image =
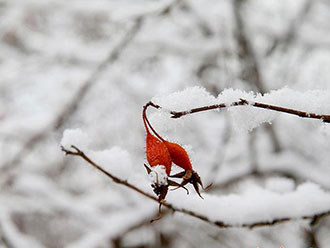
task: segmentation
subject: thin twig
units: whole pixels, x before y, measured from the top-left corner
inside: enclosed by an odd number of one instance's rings
[[[197,213],[193,211],[182,208],[178,208],[169,203],[165,202],[164,201],[163,206],[164,206],[175,212],[180,212],[185,214],[196,218],[216,226],[220,228],[227,228],[242,227],[251,229],[256,227],[271,226],[291,221],[300,219],[305,220],[310,220],[312,225],[317,224],[319,220],[325,217],[330,215],[330,210],[316,214],[305,216],[298,218],[285,217],[272,220],[273,221],[263,221],[252,223],[248,223],[239,225],[233,224],[227,224],[222,221],[212,221],[207,217],[201,214]],[[67,155],[77,156],[83,159],[98,170],[114,181],[115,183],[123,185],[131,189],[152,200],[158,203],[158,198],[147,193],[133,185],[129,183],[125,180],[119,179],[118,177],[114,176],[105,170],[100,166],[93,161],[83,152],[79,148],[72,146],[73,150],[69,150],[62,147],[62,151]]]
[[[68,150],[63,147],[62,148],[62,152],[63,150],[66,154],[67,155],[78,156],[82,158],[86,161],[91,165],[113,180],[115,183],[124,185],[129,188],[143,195],[148,198],[149,198],[158,202],[158,198],[155,197],[139,189],[133,185],[124,180],[119,179],[119,178],[114,176],[105,170],[94,162],[81,151],[81,150],[74,146],[71,147],[75,150]]]
[[[230,104],[227,104],[223,103],[205,106],[191,109],[190,110],[182,111],[176,112],[178,111],[170,111],[171,117],[174,118],[180,118],[183,116],[191,114],[210,110],[226,108],[236,106],[242,106],[247,105],[258,108],[266,109],[274,111],[281,112],[289,114],[298,116],[304,118],[318,119],[321,120],[326,123],[330,123],[330,115],[325,114],[321,114],[309,113],[307,112],[274,105],[257,102],[250,102],[244,99],[240,99],[240,101],[234,102]],[[150,107],[151,106],[158,109],[162,108],[158,105],[151,102],[152,103],[148,103]]]

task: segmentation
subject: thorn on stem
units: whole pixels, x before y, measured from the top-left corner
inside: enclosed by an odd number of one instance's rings
[[[248,105],[250,103],[248,101],[242,98],[240,98],[240,102],[245,105]]]
[[[210,183],[209,185],[202,189],[205,191],[208,191],[213,185],[213,183]]]
[[[76,151],[69,150],[64,147],[65,146],[61,146],[61,150],[66,154],[64,155],[76,155],[81,156],[85,154],[80,150],[80,149],[73,145],[71,145],[71,149],[72,148]]]

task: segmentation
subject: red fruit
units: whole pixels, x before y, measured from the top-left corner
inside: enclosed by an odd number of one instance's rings
[[[192,167],[188,153],[187,153],[183,147],[175,143],[170,142],[163,140],[165,141],[163,141],[167,148],[169,152],[171,158],[174,163],[178,166],[182,168],[187,171],[188,170],[192,170]]]
[[[166,169],[166,172],[169,176],[171,169],[171,163],[172,163],[170,155],[168,150],[165,144],[157,138],[154,136],[147,130],[146,143],[146,150],[147,160],[150,166],[163,165],[164,165]]]
[[[168,150],[165,144],[159,139],[150,133],[146,122],[148,122],[145,111],[147,107],[144,107],[143,112],[143,120],[147,135],[146,136],[146,150],[147,160],[150,166],[163,165],[165,166],[166,172],[168,175],[170,174],[172,161]]]

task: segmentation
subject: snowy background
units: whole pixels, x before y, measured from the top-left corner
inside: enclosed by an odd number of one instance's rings
[[[284,218],[296,219],[279,225],[254,228],[236,228],[222,229],[182,213],[166,211],[162,219],[150,225],[150,220],[157,215],[158,205],[147,198],[108,179],[79,158],[66,157],[60,148],[61,144],[78,146],[108,171],[148,192],[153,193],[143,165],[145,161],[145,133],[141,116],[142,106],[150,99],[169,110],[184,110],[212,103],[228,103],[242,98],[323,114],[330,114],[330,3],[326,0],[198,0],[194,1],[186,0],[111,0],[82,1],[46,0],[0,0],[0,248],[34,248],[177,247],[319,247],[329,247],[330,220],[326,216],[314,225],[310,225],[310,220],[300,220],[304,217],[330,211],[330,124],[269,111],[252,109],[248,106],[195,114],[178,119],[171,119],[167,111],[147,110],[153,125],[165,138],[183,145],[190,155],[194,167],[206,185],[213,182],[213,187],[207,192],[201,192],[206,200],[202,200],[192,191],[188,197],[182,189],[168,193],[167,201],[177,207],[194,211],[213,220],[236,226]]]

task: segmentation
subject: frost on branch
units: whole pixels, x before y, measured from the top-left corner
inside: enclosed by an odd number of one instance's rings
[[[230,114],[234,128],[242,132],[250,131],[255,128],[264,123],[271,123],[280,113],[285,111],[267,109],[267,106],[261,108],[254,106],[257,103],[268,104],[300,111],[307,113],[326,114],[330,113],[330,91],[323,91],[317,90],[301,92],[286,88],[272,91],[263,95],[259,93],[247,92],[241,90],[227,89],[223,91],[215,98],[208,94],[203,88],[193,87],[185,90],[160,97],[153,98],[153,101],[165,109],[161,111],[173,111],[177,112],[184,111],[189,114],[191,109],[205,107],[218,104],[223,104],[221,108],[227,108]],[[173,124],[179,121],[173,122],[171,126],[165,116],[159,113],[154,114],[151,118],[152,120],[156,119],[156,125],[161,126],[165,126],[164,131],[175,128]],[[231,107],[233,103],[235,107]]]

